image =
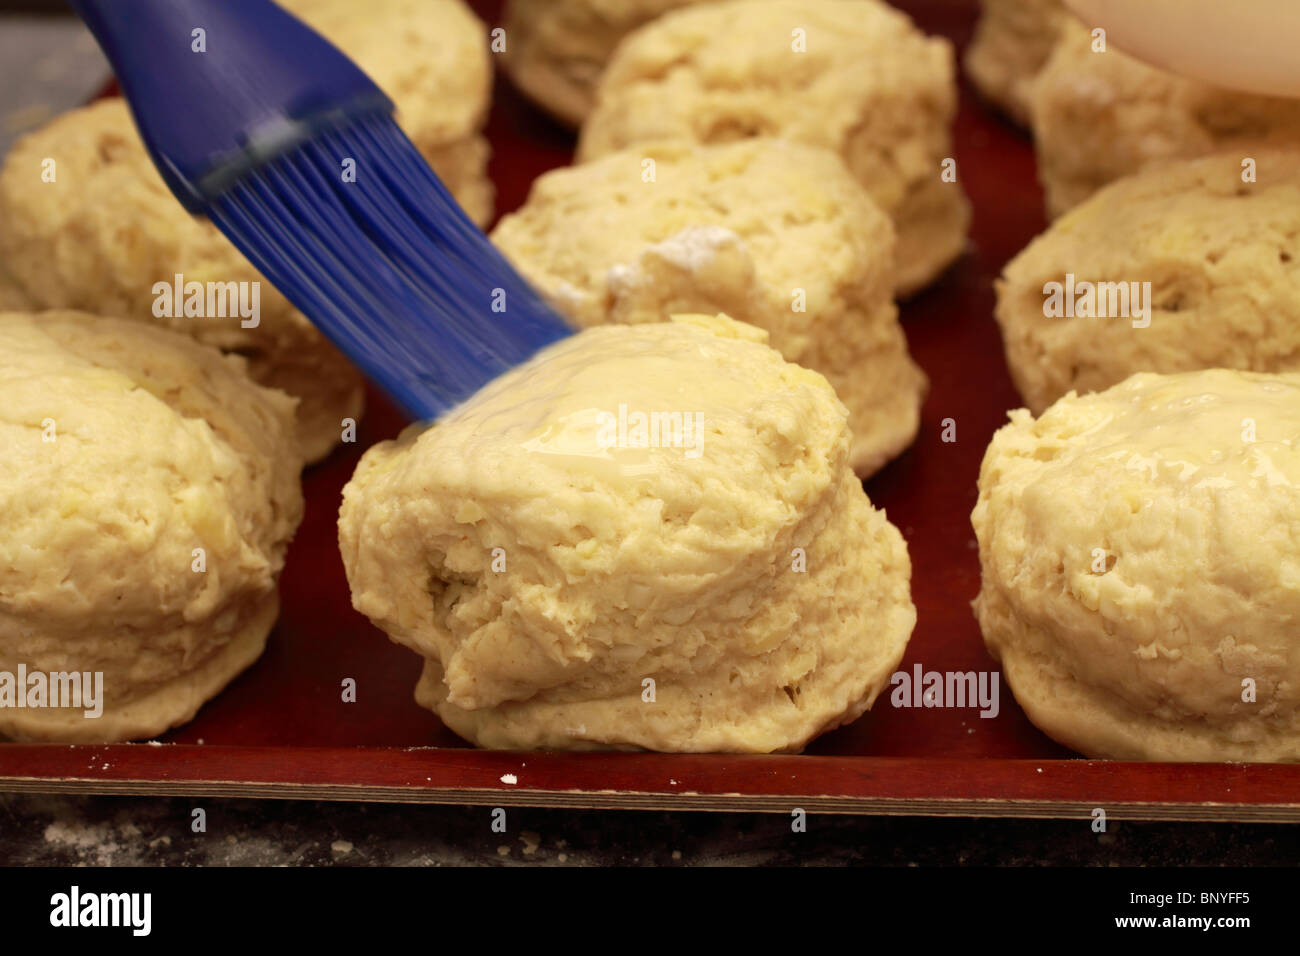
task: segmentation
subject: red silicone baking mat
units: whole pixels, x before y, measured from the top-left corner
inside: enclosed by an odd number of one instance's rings
[[[88,747],[0,744],[0,789],[224,795],[610,807],[790,810],[794,806],[832,812],[1086,817],[1095,806],[1118,818],[1300,820],[1300,767],[1273,765],[1169,765],[1080,760],[1031,726],[1003,685],[998,716],[982,719],[974,708],[894,708],[886,692],[865,717],[814,742],[806,755],[506,754],[470,749],[411,699],[419,668],[415,655],[391,643],[351,608],[334,529],[341,489],[365,446],[397,434],[404,422],[384,400],[373,393],[357,442],[306,473],[307,516],[292,546],[283,578],[283,610],[264,657],[189,723],[163,738],[163,746],[140,744]],[[1017,398],[1008,377],[992,312],[994,277],[1045,223],[1028,138],[988,111],[964,87],[955,136],[959,175],[976,208],[970,251],[938,284],[902,308],[911,349],[932,383],[916,445],[867,484],[869,494],[906,536],[914,565],[913,592],[919,618],[902,670],[994,671],[968,604],[978,589],[979,564],[969,521],[981,453]],[[537,174],[569,161],[573,138],[520,98],[499,76],[489,128],[500,212],[518,207]],[[974,0],[917,0],[902,4],[925,30],[966,42],[975,16]],[[356,680],[356,703],[341,701],[343,679]],[[489,22],[497,20],[498,2],[475,4]],[[954,420],[956,441],[941,441],[945,418]]]

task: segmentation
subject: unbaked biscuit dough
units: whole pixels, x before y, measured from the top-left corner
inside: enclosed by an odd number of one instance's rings
[[[985,639],[1020,704],[1034,724],[1058,741],[1089,756],[1139,760],[1284,761],[1300,760],[1300,550],[1300,376],[1211,370],[1168,376],[1142,373],[1103,393],[1062,399],[1036,420],[1021,408],[994,437],[983,462],[973,520],[982,565],[982,588],[974,605]]]
[[[397,121],[470,217],[482,227],[492,220],[494,188],[486,172],[490,149],[483,133],[491,98],[492,68],[486,27],[461,0],[275,0],[339,47],[388,94],[397,107]]]
[[[199,707],[260,655],[278,611],[277,577],[303,508],[299,477],[302,462],[292,441],[293,399],[255,385],[244,374],[241,362],[172,332],[136,323],[74,313],[53,312],[36,315],[0,313],[0,442],[5,464],[0,471],[0,673],[102,672],[103,715],[89,719],[81,709],[0,706],[0,733],[17,739],[87,743],[150,737],[191,719]]]
[[[1023,126],[1029,123],[1032,84],[1051,54],[1060,34],[1062,20],[1068,16],[1061,0],[982,0],[982,10],[964,60],[966,71],[981,95]]]
[[[1058,216],[1103,186],[1161,160],[1196,157],[1231,148],[1239,150],[1238,162],[1262,143],[1300,145],[1300,100],[1266,97],[1219,88],[1157,69],[1108,46],[1106,52],[1093,52],[1091,32],[1071,18],[1064,19],[1061,38],[1034,85],[1031,110],[1038,165],[1049,215]]]
[[[507,44],[503,63],[512,80],[526,95],[564,123],[576,127],[586,118],[594,103],[594,90],[609,58],[621,39],[633,30],[668,11],[705,0],[507,0],[504,16]]]
[[[928,284],[964,250],[971,211],[959,181],[944,182],[944,160],[952,157],[949,127],[957,108],[952,50],[947,40],[922,35],[906,16],[875,0],[729,0],[671,12],[629,35],[615,53],[598,88],[597,106],[583,126],[577,156],[585,162],[627,147],[675,139],[711,145],[760,136],[780,137],[836,151],[893,222],[898,236],[896,291],[904,296]]]
[[[107,99],[59,117],[43,129],[20,140],[0,169],[0,260],[33,308],[70,309],[166,325],[211,346],[246,356],[254,380],[300,397],[298,437],[308,462],[324,458],[340,439],[343,419],[360,417],[364,397],[362,377],[311,323],[282,297],[210,222],[190,216],[170,193],[146,152],[122,99]],[[244,328],[240,313],[227,307],[225,316],[156,316],[156,283],[174,286],[177,273],[187,282],[246,283],[259,283],[260,314],[256,327]],[[40,181],[45,157],[55,159],[55,182]]]
[[[577,333],[490,384],[434,426],[370,448],[344,492],[339,540],[355,606],[391,636],[427,658],[416,698],[459,734],[484,747],[754,752],[797,751],[817,734],[854,719],[870,706],[900,661],[915,621],[907,549],[898,531],[871,504],[848,466],[847,412],[822,376],[789,363],[763,344],[763,331],[723,317],[692,316],[661,323],[598,326]],[[682,426],[653,428],[635,416],[681,414]]]
[[[549,173],[537,180],[524,207],[501,221],[491,238],[521,272],[578,326],[663,321],[676,312],[721,312],[768,330],[772,344],[786,359],[825,374],[849,410],[853,439],[849,462],[862,475],[873,473],[910,444],[917,432],[926,378],[910,358],[892,297],[894,235],[889,221],[832,152],[779,140],[760,139],[710,147],[682,143],[645,146]],[[658,167],[655,184],[642,181],[642,155],[651,155]]]
[[[1036,413],[1069,391],[1101,390],[1139,371],[1174,372],[1220,367],[1272,372],[1300,370],[1300,152],[1251,149],[1257,164],[1257,183],[1243,183],[1240,151],[1158,165],[1109,185],[1062,217],[1008,264],[997,286],[997,312],[1011,375],[1028,407]],[[1044,310],[1051,282],[1062,291],[1061,307]],[[1064,302],[1072,285],[1077,309],[1091,314],[1064,315]],[[1096,306],[1087,306],[1087,283]]]

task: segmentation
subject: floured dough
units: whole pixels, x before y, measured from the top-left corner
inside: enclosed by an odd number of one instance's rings
[[[1022,125],[1029,124],[1032,84],[1049,57],[1060,34],[1061,22],[1067,15],[1061,0],[981,0],[981,15],[964,59],[966,71],[981,95]]]
[[[383,89],[396,105],[398,122],[472,220],[484,227],[492,218],[494,189],[486,170],[490,150],[483,131],[491,99],[492,67],[486,27],[461,0],[275,0],[333,42]]]
[[[1159,164],[1108,186],[1062,217],[1010,262],[997,286],[997,312],[1011,374],[1028,407],[1036,413],[1069,391],[1103,390],[1139,371],[1173,372],[1218,367],[1274,372],[1300,369],[1300,153],[1252,148],[1257,164],[1257,182],[1243,183],[1240,152]],[[1082,306],[1088,296],[1085,281],[1106,292],[1094,295],[1097,315],[1045,315],[1048,283],[1058,283],[1064,298],[1067,275],[1074,275],[1075,301]],[[1148,314],[1137,315],[1139,301]]]
[[[623,37],[636,28],[670,10],[705,0],[508,0],[504,15],[507,45],[503,63],[513,82],[532,99],[564,123],[575,127],[585,119],[593,105],[595,87],[611,54]]]
[[[1033,87],[1032,120],[1039,170],[1050,215],[1059,215],[1107,184],[1159,160],[1195,157],[1234,147],[1240,151],[1239,161],[1262,143],[1300,145],[1300,100],[1259,96],[1212,86],[1152,67],[1108,45],[1106,52],[1092,52],[1093,38],[1085,27],[1067,17],[1062,26],[1062,37]]]
[[[627,147],[673,139],[712,144],[762,136],[780,137],[836,151],[893,222],[898,236],[896,290],[904,295],[924,287],[960,254],[964,247],[971,212],[959,182],[944,182],[943,160],[952,157],[949,128],[957,107],[952,50],[947,40],[922,35],[906,16],[875,0],[729,0],[671,12],[630,34],[614,54],[598,88],[596,107],[583,127],[577,156],[584,162]]]
[[[848,465],[847,413],[822,376],[783,361],[759,329],[721,317],[693,316],[671,322],[590,327],[493,382],[434,426],[370,448],[345,490],[339,542],[355,605],[393,638],[427,658],[416,697],[457,733],[484,747],[756,752],[798,750],[819,733],[855,718],[871,705],[901,658],[915,620],[906,547],[897,530],[869,502]],[[638,433],[635,414],[660,414],[657,443],[648,424]],[[693,424],[689,434],[662,421],[676,411]]]
[[[785,359],[824,373],[850,412],[852,466],[863,474],[872,473],[911,443],[917,431],[926,378],[909,356],[892,297],[894,236],[890,223],[831,152],[777,140],[759,139],[712,147],[683,144],[649,145],[549,173],[537,180],[525,206],[499,223],[491,238],[521,272],[577,325],[663,321],[676,312],[722,312],[766,329]],[[654,184],[643,181],[642,155],[652,156],[658,168]]]
[[[1028,717],[1051,737],[1089,756],[1141,760],[1291,761],[1300,759],[1300,633],[1300,376],[1209,370],[1169,376],[1142,373],[1102,393],[1061,399],[1035,421],[1023,408],[995,435],[983,462],[973,523],[979,544],[983,585],[974,606],[987,643]]]
[[[63,115],[16,145],[0,170],[0,260],[32,307],[77,310],[169,326],[209,345],[245,356],[254,379],[300,397],[298,435],[307,461],[323,459],[341,438],[343,418],[359,418],[364,396],[361,375],[306,318],[285,300],[211,223],[191,217],[168,190],[145,151],[123,100],[107,99]],[[227,308],[227,316],[167,317],[155,315],[156,283],[174,284],[177,273],[187,282],[259,283],[260,315],[257,327],[245,328],[239,314]],[[43,158],[54,159],[55,181],[42,182]]]
[[[153,736],[191,719],[199,707],[260,655],[278,611],[277,578],[303,506],[298,476],[302,463],[292,439],[293,399],[250,382],[237,357],[226,357],[181,335],[138,323],[65,312],[0,315],[0,442],[5,464],[0,471],[0,672],[102,672],[103,714],[89,719],[83,710],[0,706],[0,733],[17,739],[71,742],[105,742]]]

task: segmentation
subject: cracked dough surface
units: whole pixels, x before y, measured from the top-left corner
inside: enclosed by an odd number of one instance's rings
[[[22,740],[104,742],[155,736],[192,718],[196,710],[260,655],[278,611],[277,579],[288,542],[301,519],[300,458],[291,439],[294,400],[279,392],[258,387],[245,376],[242,362],[170,332],[137,323],[67,312],[0,314],[0,437],[7,467],[0,474],[0,671],[101,671],[105,701],[102,717],[88,720],[80,710],[0,708],[0,733]],[[202,548],[206,571],[193,571],[195,548]]]
[[[459,734],[484,747],[753,752],[798,750],[819,733],[854,719],[870,706],[901,658],[915,621],[907,549],[899,532],[869,502],[848,466],[847,413],[822,376],[786,362],[763,343],[763,331],[723,317],[690,316],[663,323],[597,326],[577,333],[496,380],[434,426],[370,448],[346,489],[340,515],[340,546],[356,609],[427,660],[416,698]],[[700,454],[665,443],[644,448],[602,432],[601,411],[615,417],[620,403],[631,412],[702,413]],[[643,700],[646,678],[655,681],[654,702]],[[807,569],[798,571],[795,548],[802,548]]]
[[[1068,392],[1105,389],[1140,371],[1176,372],[1215,367],[1274,372],[1300,369],[1300,152],[1257,150],[1258,182],[1243,184],[1240,152],[1159,164],[1105,188],[1063,216],[1008,264],[997,286],[997,316],[1012,377],[1028,407],[1036,413]],[[1128,318],[1045,317],[1045,283],[1064,283],[1067,272],[1082,281],[1116,283],[1151,282],[1150,326],[1136,329]]]
[[[721,312],[768,330],[770,342],[787,360],[824,373],[850,412],[851,464],[860,474],[871,474],[913,442],[927,379],[910,357],[892,296],[894,235],[889,221],[830,151],[761,138],[713,147],[678,144],[650,145],[548,173],[535,182],[526,205],[500,222],[491,238],[519,270],[578,326],[661,321],[678,312]],[[642,181],[642,155],[652,155],[657,165],[656,183]],[[803,311],[795,311],[794,290],[803,290]]]
[[[1263,144],[1300,144],[1300,101],[1249,94],[1212,86],[1154,68],[1109,46],[1106,52],[1093,53],[1091,32],[1071,18],[1064,18],[1062,36],[1033,87],[1031,112],[1038,166],[1049,215],[1058,216],[1107,184],[1161,160],[1196,157],[1232,148],[1240,150],[1239,160]]]
[[[597,105],[582,128],[577,157],[584,162],[630,146],[675,139],[708,145],[761,136],[783,138],[835,151],[891,219],[898,235],[896,289],[900,295],[917,291],[939,275],[964,250],[971,211],[959,182],[942,182],[941,162],[952,155],[949,127],[956,111],[953,51],[946,39],[925,36],[902,14],[875,0],[729,0],[671,12],[630,34],[613,55],[597,90]],[[802,36],[807,52],[792,49]]]
[[[503,17],[508,41],[503,63],[512,80],[531,99],[567,125],[577,126],[585,119],[594,104],[595,87],[613,50],[626,34],[670,10],[707,0],[508,0]]]
[[[979,544],[983,586],[973,606],[989,647],[1028,717],[1049,736],[1089,756],[1120,759],[1211,761],[1295,761],[1300,757],[1300,570],[1300,376],[1208,370],[1174,375],[1139,374],[1100,394],[1064,397],[1036,420],[1023,408],[994,437],[984,458],[972,520]],[[1255,682],[1255,701],[1242,701],[1245,679]]]

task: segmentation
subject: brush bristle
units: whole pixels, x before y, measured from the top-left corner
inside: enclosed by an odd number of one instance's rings
[[[242,179],[209,206],[208,216],[281,292],[415,419],[433,419],[473,394],[484,384],[572,331],[514,270],[461,209],[393,120],[378,115],[356,119],[345,128],[326,132]],[[355,181],[344,181],[344,163],[355,160]]]

